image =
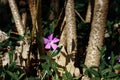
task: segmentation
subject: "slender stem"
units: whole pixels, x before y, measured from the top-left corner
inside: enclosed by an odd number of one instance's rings
[[[85,21],[82,17],[78,12],[79,11],[75,10],[75,13],[79,16],[81,20],[85,23]]]
[[[42,78],[40,79],[43,80],[47,73],[47,70],[45,70],[45,72]]]

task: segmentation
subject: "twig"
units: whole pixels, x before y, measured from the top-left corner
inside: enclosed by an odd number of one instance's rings
[[[80,14],[80,13],[77,12],[79,11],[75,10],[75,13],[79,16],[81,20],[85,23],[85,21]]]
[[[42,78],[40,79],[43,80],[46,74],[47,74],[47,70],[45,70],[45,72]]]

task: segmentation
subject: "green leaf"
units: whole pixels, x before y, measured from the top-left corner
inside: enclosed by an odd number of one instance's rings
[[[18,80],[17,74],[16,76],[14,73],[13,73],[9,71],[6,71],[6,72],[12,79],[17,80]]]
[[[17,63],[13,62],[12,63],[8,65],[8,69],[10,69],[15,70],[13,69],[17,68],[16,64]]]
[[[48,74],[51,75],[52,75],[53,72],[51,70],[47,70]]]
[[[106,46],[102,47],[101,49],[98,47],[97,47],[100,52],[102,56],[104,55],[106,50]]]
[[[69,73],[71,72],[65,71],[64,75],[63,73],[62,76],[63,80],[73,80],[72,75]]]
[[[114,56],[115,58],[115,56],[113,52],[111,52],[111,55],[110,64],[113,66],[115,62]]]
[[[55,62],[51,62],[51,67],[52,69],[56,69],[57,65],[57,63]]]
[[[103,75],[105,75],[110,72],[111,72],[111,69],[108,68],[101,71],[102,76]]]
[[[26,74],[24,73],[23,73],[19,76],[18,80],[20,80],[22,78],[24,78],[22,77]]]
[[[55,74],[54,79],[55,80],[59,80],[59,78],[58,74]]]
[[[99,77],[99,75],[98,71],[97,71],[93,69],[88,70],[96,77]]]
[[[43,69],[48,71],[50,69],[50,65],[52,65],[47,62],[46,62],[42,64],[42,67]]]
[[[54,33],[55,25],[54,21],[53,21],[50,27],[50,31],[49,29],[50,33]]]
[[[84,68],[86,68],[88,67],[84,64],[79,65]]]
[[[109,78],[114,78],[118,76],[119,75],[113,72],[111,72],[106,76]]]
[[[94,77],[89,80],[100,80],[102,79],[98,77]]]
[[[24,79],[26,80],[41,80],[39,78],[35,77],[30,77],[28,78]]]
[[[10,63],[14,62],[13,61],[13,56],[15,52],[15,50],[11,50],[10,52],[9,50],[9,55]]]
[[[50,54],[50,57],[54,57],[55,56],[59,53],[62,48],[62,46],[61,46],[59,47],[58,48],[58,49],[54,51]]]
[[[113,69],[118,70],[120,70],[120,64],[117,64],[113,66]]]
[[[89,68],[87,68],[84,73],[86,75],[90,77],[92,76],[92,75]]]
[[[43,55],[42,54],[41,59],[47,60],[50,60],[50,57],[45,55]]]

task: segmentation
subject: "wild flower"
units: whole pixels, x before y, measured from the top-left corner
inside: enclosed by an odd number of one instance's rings
[[[120,64],[120,57],[118,57],[118,61]]]
[[[49,38],[44,38],[45,49],[49,49],[53,48],[51,49],[56,50],[58,46],[56,43],[59,42],[59,39],[55,37],[53,37],[53,34],[51,34],[47,37]]]

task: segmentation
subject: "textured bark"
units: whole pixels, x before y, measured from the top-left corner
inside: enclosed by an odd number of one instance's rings
[[[66,45],[67,49],[66,51],[67,51],[66,61],[67,65],[66,63],[66,69],[73,75],[79,77],[77,76],[81,76],[80,75],[79,69],[75,67],[75,56],[77,52],[77,41],[76,32],[76,28],[75,13],[74,4],[74,0],[67,0],[67,2],[65,10],[66,22],[67,34],[66,39],[67,37],[67,47]]]
[[[37,16],[37,0],[28,0],[28,3],[31,16],[32,22],[32,41],[35,36],[36,32],[36,24],[37,18],[36,20]]]
[[[9,38],[6,33],[0,30],[0,43],[4,42],[3,41],[8,39]]]
[[[60,45],[64,46],[63,47],[61,51],[56,57],[56,62],[63,67],[68,71],[74,76],[80,76],[80,74],[79,69],[74,66],[75,60],[75,56],[77,52],[77,45],[76,30],[76,26],[75,15],[74,4],[74,0],[67,0],[67,2],[65,10],[65,21],[66,23],[63,29],[59,44]],[[65,71],[60,71],[61,73]]]
[[[65,11],[66,20],[67,34],[67,50],[68,54],[74,54],[74,56],[77,50],[77,44],[76,31],[76,26],[75,17],[74,4],[74,0],[68,0],[67,3]]]
[[[27,13],[26,12],[22,14],[22,20],[24,31],[26,29],[26,25],[27,19]]]
[[[88,5],[86,16],[85,22],[87,23],[91,23],[92,22],[93,12],[94,8],[93,10],[94,6],[94,4],[95,0],[89,0]]]
[[[24,32],[23,26],[22,23],[18,10],[17,6],[15,2],[15,0],[8,0],[9,4],[13,17],[15,21],[16,27],[19,35],[23,36]]]
[[[28,0],[29,7],[32,20],[32,25],[34,26],[36,22],[35,23],[36,15],[36,0]]]
[[[95,4],[93,18],[92,26],[90,35],[89,39],[89,43],[88,44],[86,57],[85,62],[85,64],[87,67],[96,66],[98,67],[100,62],[100,53],[98,49],[99,48],[101,48],[103,44],[104,35],[106,23],[106,19],[108,10],[108,0],[95,0]],[[88,80],[90,79],[84,76],[82,79],[83,80]]]
[[[23,36],[24,35],[24,31],[22,21],[20,15],[18,11],[17,4],[16,6],[15,0],[8,0],[11,11],[16,25],[16,29],[17,29],[19,35]],[[17,42],[21,45],[18,47],[16,47],[17,60],[18,58],[19,60],[19,56],[23,54],[21,53],[22,51],[22,47],[23,41],[22,41]],[[17,64],[20,65],[20,61],[21,60],[17,61]],[[9,57],[8,56],[8,58],[9,58]]]
[[[74,63],[75,61],[75,55],[77,51],[77,44],[76,31],[76,27],[75,16],[74,1],[75,0],[67,0],[67,2],[65,10],[66,22],[67,34],[66,38],[67,36],[67,57],[65,57],[69,60],[67,61],[68,63],[66,67],[69,72],[73,75],[75,72],[74,73],[75,69]]]
[[[22,21],[20,15],[19,14],[17,6],[14,0],[8,0],[11,10],[13,17],[15,21],[16,27],[19,35],[24,36],[25,29],[26,25],[26,13],[24,14],[23,12]],[[14,60],[17,64],[18,65],[25,66],[27,65],[23,64],[25,61],[20,60],[20,56],[22,59],[27,59],[28,58],[29,46],[30,46],[27,41],[27,37],[25,36],[23,41],[19,41],[17,42],[21,45],[20,46],[16,46],[16,48],[15,52],[17,56],[18,57]],[[15,58],[15,55],[14,56]]]
[[[86,23],[90,23],[91,19],[92,12],[91,9],[91,0],[89,0],[88,5],[88,7],[86,17],[85,21]]]
[[[3,54],[0,54],[0,68],[4,67],[5,65],[9,63],[9,58],[8,53],[6,54],[5,52],[3,56]],[[1,43],[9,38],[7,34],[4,32],[0,30],[0,43]],[[1,46],[0,48],[1,50]]]

